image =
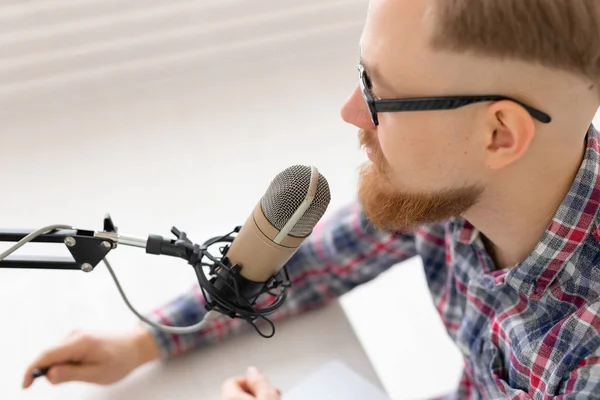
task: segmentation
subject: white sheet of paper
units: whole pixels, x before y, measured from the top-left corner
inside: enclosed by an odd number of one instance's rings
[[[390,400],[390,398],[381,390],[343,363],[339,361],[335,360],[320,368],[298,384],[292,388],[292,390],[282,395],[282,400],[329,400],[333,399],[356,400]]]

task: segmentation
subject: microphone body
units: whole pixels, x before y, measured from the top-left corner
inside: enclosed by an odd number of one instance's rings
[[[310,236],[315,225],[325,212],[330,200],[330,194],[327,182],[315,167],[293,166],[280,173],[272,182],[260,202],[256,205],[227,252],[226,257],[234,265],[241,267],[241,276],[252,282],[263,283],[276,274],[282,268],[298,249],[304,240]]]
[[[276,243],[274,239],[280,231],[273,227],[266,218],[259,202],[243,225],[226,254],[227,258],[232,265],[238,265],[241,269],[240,275],[252,282],[263,283],[276,274],[294,254],[306,237],[298,238],[286,236],[282,243]]]

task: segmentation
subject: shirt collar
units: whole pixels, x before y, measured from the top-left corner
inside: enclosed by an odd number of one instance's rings
[[[594,127],[590,126],[587,135],[587,146],[583,160],[572,186],[558,209],[539,243],[528,257],[509,272],[506,278],[507,283],[534,300],[539,298],[551,284],[579,247],[591,235],[597,235],[592,230],[597,228],[600,194],[600,178],[599,174],[600,148],[598,133]]]
[[[453,230],[456,240],[462,244],[471,245],[478,239],[480,233],[471,223],[464,218],[460,217],[461,218],[455,218],[452,222],[453,226]]]
[[[591,232],[598,227],[600,196],[600,177],[599,173],[600,153],[600,146],[598,133],[592,125],[587,134],[587,145],[584,157],[574,181],[568,193],[559,207],[547,229],[532,253],[521,263],[517,265],[508,272],[505,278],[505,282],[532,299],[538,299],[553,281],[581,244],[592,234],[596,237],[600,237],[597,232]],[[479,233],[475,227],[463,218],[458,218],[453,221],[455,238],[461,243],[472,245],[479,238]]]

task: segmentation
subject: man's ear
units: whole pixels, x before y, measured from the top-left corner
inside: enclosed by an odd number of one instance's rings
[[[503,100],[492,103],[487,109],[486,127],[488,131],[485,143],[486,163],[487,167],[494,170],[499,170],[515,162],[523,156],[529,148],[536,132],[534,120],[527,111],[521,106],[513,101]]]

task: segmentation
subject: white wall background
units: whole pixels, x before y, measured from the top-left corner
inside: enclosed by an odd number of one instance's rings
[[[18,2],[0,9],[0,174],[2,187],[0,227],[37,228],[47,224],[64,223],[87,229],[101,229],[103,215],[110,211],[122,233],[144,236],[150,233],[168,235],[171,225],[187,231],[196,242],[220,234],[243,222],[276,173],[294,163],[315,164],[329,180],[333,192],[331,211],[355,199],[357,168],[364,159],[357,146],[356,129],[340,121],[339,108],[356,82],[355,61],[367,1],[291,2],[275,1],[169,2],[165,0],[137,1]],[[433,310],[419,263],[411,260],[343,298],[346,309],[389,394],[395,399],[425,398],[452,389],[457,382],[461,362]],[[125,308],[106,270],[102,266],[92,273],[0,270],[0,320],[3,326],[0,354],[19,354],[16,358],[0,357],[0,393],[11,393],[10,399],[34,399],[36,394],[17,391],[25,366],[44,348],[54,344],[74,328],[123,330],[135,323],[135,317]],[[184,263],[148,256],[138,249],[119,248],[110,258],[134,304],[146,311],[188,288],[195,276]],[[26,251],[66,254],[60,247],[30,245]],[[28,345],[15,350],[13,343],[26,336]]]

